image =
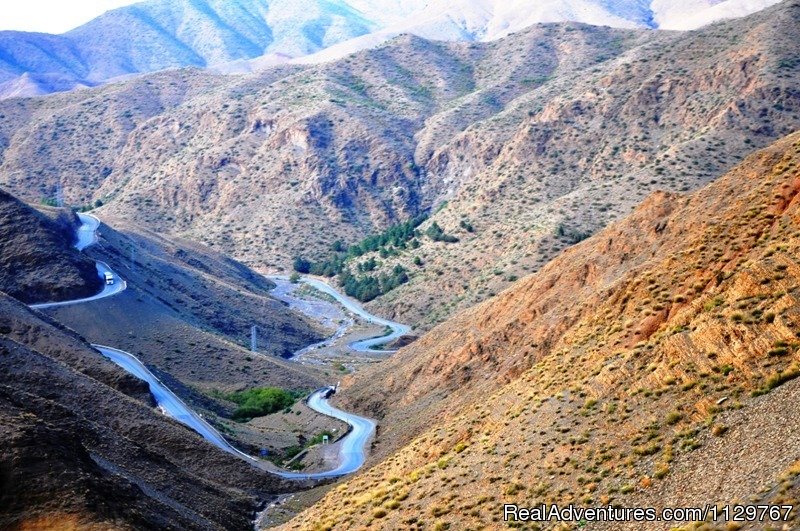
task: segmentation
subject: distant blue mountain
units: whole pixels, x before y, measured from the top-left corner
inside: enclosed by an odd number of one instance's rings
[[[0,96],[40,94],[85,85],[94,85],[120,76],[186,66],[204,67],[271,54],[294,57],[316,52],[336,43],[374,31],[376,27],[359,12],[339,0],[151,0],[110,11],[82,26],[62,35],[8,31],[0,32]]]

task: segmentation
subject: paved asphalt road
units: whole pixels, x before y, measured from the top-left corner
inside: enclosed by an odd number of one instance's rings
[[[31,308],[38,309],[44,309],[84,303],[101,299],[115,295],[127,289],[127,283],[116,274],[111,269],[107,264],[97,261],[96,265],[98,276],[105,282],[104,276],[107,271],[114,276],[114,284],[104,284],[101,292],[93,296],[69,301],[43,303],[39,304],[31,305]],[[74,246],[81,251],[97,242],[97,236],[96,232],[100,224],[99,220],[93,216],[85,214],[78,214],[82,223],[81,227],[77,231],[78,240]]]
[[[358,341],[352,343],[348,346],[358,352],[367,353],[365,352],[385,353],[390,351],[374,349],[376,347],[388,343],[410,332],[409,326],[384,319],[373,315],[366,311],[360,303],[353,299],[340,293],[326,282],[316,278],[302,277],[299,281],[317,289],[333,297],[348,310],[371,323],[392,329],[390,334]],[[274,276],[268,278],[277,278],[283,280],[289,280],[287,276]]]
[[[152,374],[140,360],[128,352],[102,345],[93,345],[101,354],[128,372],[147,382],[160,409],[166,414],[194,430],[205,439],[221,449],[264,469],[266,464],[236,449],[215,429]],[[326,387],[313,393],[307,401],[310,408],[322,414],[342,420],[351,426],[350,432],[339,442],[339,465],[332,470],[316,473],[298,473],[269,470],[273,473],[289,479],[317,479],[334,477],[349,474],[359,469],[365,461],[367,444],[375,431],[375,423],[371,420],[347,413],[331,406],[325,397],[332,388]],[[368,313],[357,303],[339,293],[327,284],[316,279],[304,279],[305,282],[333,296],[349,310],[365,319],[383,326],[391,327],[393,331],[391,335],[356,342],[350,346],[361,352],[368,352],[375,346],[385,343],[406,333],[409,327],[378,318]],[[105,285],[102,291],[94,296],[76,300],[39,304],[30,306],[36,310],[89,302],[118,294],[127,288],[127,283],[114,273],[107,264],[97,262],[98,275],[102,278],[107,271],[114,276],[114,284]],[[97,230],[100,224],[96,217],[85,214],[79,214],[83,225],[77,230],[78,240],[75,247],[81,251],[97,242]]]

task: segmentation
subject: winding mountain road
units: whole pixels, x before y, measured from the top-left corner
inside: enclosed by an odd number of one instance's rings
[[[302,277],[299,282],[306,284],[332,297],[350,312],[373,324],[386,327],[391,329],[391,334],[352,342],[348,346],[355,351],[363,353],[384,353],[392,351],[375,349],[377,346],[389,343],[398,338],[408,334],[412,330],[409,326],[375,316],[366,311],[361,304],[353,299],[342,294],[321,279],[310,277]],[[267,278],[289,281],[289,276],[272,276]]]
[[[112,271],[110,267],[103,262],[97,261],[96,266],[98,275],[104,282],[102,291],[94,296],[67,301],[43,303],[32,305],[30,307],[38,310],[86,303],[117,295],[127,289],[127,283]],[[75,248],[81,251],[97,242],[97,230],[101,222],[96,217],[86,214],[78,214],[82,224],[76,232],[78,239],[75,244]],[[104,279],[105,273],[110,273],[114,278],[114,284],[106,284]]]
[[[128,352],[102,345],[92,345],[104,356],[128,372],[147,382],[159,408],[166,414],[197,432],[205,439],[224,451],[243,459],[260,468],[287,479],[322,479],[346,475],[356,471],[365,463],[367,443],[376,430],[374,421],[342,411],[330,405],[326,397],[333,388],[328,387],[317,390],[308,397],[307,403],[310,408],[320,413],[346,422],[351,428],[347,435],[339,442],[339,465],[331,470],[315,473],[284,472],[271,469],[263,462],[236,449],[212,426],[188,406],[153,374],[138,358]],[[303,279],[304,282],[332,296],[350,311],[371,322],[392,328],[392,334],[376,338],[359,341],[349,345],[355,350],[368,353],[376,346],[390,341],[404,334],[410,329],[406,326],[379,318],[368,313],[359,304],[339,293],[327,284],[315,279]],[[97,262],[98,275],[102,278],[107,271],[114,276],[115,282],[111,285],[104,285],[104,289],[95,296],[76,300],[31,305],[35,310],[90,302],[118,294],[127,289],[127,283],[111,270],[107,264]],[[74,246],[81,251],[97,242],[97,232],[100,222],[95,216],[79,214],[82,224],[77,232],[78,241]]]
[[[97,231],[100,225],[99,219],[92,215],[79,213],[78,216],[81,221],[82,225],[78,228],[76,232],[78,240],[74,247],[80,251],[98,242]]]
[[[111,273],[114,277],[114,283],[109,285],[104,283],[102,291],[94,296],[67,301],[42,303],[29,306],[38,310],[59,307],[68,306],[90,302],[116,295],[127,289],[127,282],[117,276],[109,266],[103,262],[97,261],[96,265],[98,276],[103,279],[106,272]]]
[[[340,446],[338,451],[339,463],[337,467],[331,470],[317,473],[305,473],[277,472],[281,477],[292,479],[320,479],[341,476],[357,471],[364,463],[366,459],[366,445],[374,433],[376,425],[374,421],[345,412],[334,407],[324,397],[329,388],[324,388],[313,393],[307,400],[307,405],[312,409],[320,413],[344,421],[352,427],[349,433],[338,443]]]

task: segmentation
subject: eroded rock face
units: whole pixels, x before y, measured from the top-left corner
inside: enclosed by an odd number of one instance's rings
[[[371,303],[371,308],[403,322],[417,323],[426,330],[459,309],[467,308],[503,290],[515,280],[537,270],[564,249],[625,215],[656,190],[684,192],[699,188],[732,168],[755,148],[762,147],[800,127],[800,96],[791,80],[799,74],[792,59],[776,57],[796,45],[785,40],[800,20],[800,5],[788,1],[760,15],[678,36],[654,34],[618,57],[569,76],[557,76],[537,89],[526,93],[499,112],[441,143],[426,165],[426,175],[439,177],[451,187],[447,206],[431,219],[461,241],[447,246],[423,239],[423,247],[384,262],[382,273],[400,264],[416,272],[410,283]],[[427,263],[421,270],[412,266],[415,256]],[[464,221],[475,230],[464,230]]]
[[[484,264],[468,265],[460,275],[445,274],[442,280],[454,283],[492,265],[500,254],[532,235],[538,240],[553,232],[555,219],[540,210],[561,209],[564,195],[578,192],[588,181],[607,183],[637,171],[661,152],[662,134],[649,136],[652,127],[672,134],[672,125],[689,128],[707,119],[698,109],[691,118],[672,117],[682,106],[674,96],[657,98],[661,107],[639,114],[643,102],[632,101],[629,93],[665,91],[680,68],[691,68],[691,45],[674,72],[666,72],[664,84],[657,78],[660,49],[677,45],[678,36],[567,24],[537,26],[498,42],[471,45],[433,42],[408,35],[341,61],[313,67],[281,67],[247,78],[220,78],[192,71],[163,73],[88,92],[0,105],[5,118],[0,129],[8,187],[36,198],[51,194],[56,182],[63,180],[68,201],[80,204],[104,198],[104,212],[208,242],[260,268],[287,266],[295,254],[320,255],[337,239],[352,241],[453,198],[453,206],[439,215],[449,229],[457,228],[460,214],[483,219],[479,238],[492,246]],[[617,209],[585,201],[570,230],[592,231],[646,195],[647,189]],[[739,87],[734,83],[726,93],[722,83],[709,89],[706,114],[713,114]],[[619,152],[624,164],[609,156],[620,139],[647,135]],[[550,247],[542,243],[542,252],[518,257],[518,266],[532,266]],[[545,224],[526,236],[519,231],[534,217]],[[723,151],[734,159],[745,152],[733,144]],[[723,47],[708,63],[727,63]],[[707,47],[710,37],[697,36],[696,48]],[[412,301],[411,312],[425,311],[421,301]],[[597,79],[606,79],[611,89],[596,89]],[[33,188],[20,175],[35,175]],[[621,108],[619,124],[608,118]],[[488,236],[496,231],[504,233],[499,242]],[[670,137],[664,149],[681,140]],[[524,207],[511,201],[531,200]],[[567,142],[578,149],[560,149]],[[619,62],[632,65],[629,73]]]
[[[288,266],[298,253],[311,258],[328,254],[333,241],[355,242],[365,235],[449,201],[432,219],[461,241],[446,245],[423,238],[421,247],[384,260],[376,276],[400,265],[415,273],[410,283],[372,303],[375,310],[427,329],[456,311],[481,301],[543,265],[557,253],[620,218],[655,190],[689,191],[721,175],[749,153],[800,126],[796,68],[798,7],[790,1],[753,16],[686,34],[628,31],[569,24],[537,26],[497,42],[471,45],[438,43],[405,35],[380,48],[326,65],[276,68],[250,77],[217,77],[194,71],[166,72],[91,91],[0,104],[3,178],[9,188],[33,201],[53,194],[57,182],[63,182],[67,199],[77,205],[104,199],[103,214],[205,242],[265,271]],[[426,267],[411,267],[415,257],[421,257]]]

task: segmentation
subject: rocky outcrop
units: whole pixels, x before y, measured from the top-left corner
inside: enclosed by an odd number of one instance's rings
[[[0,189],[0,290],[24,302],[29,303],[75,299],[96,294],[102,287],[94,262],[81,254],[73,247],[76,229],[81,223],[71,211],[48,209],[48,216],[24,204]]]

